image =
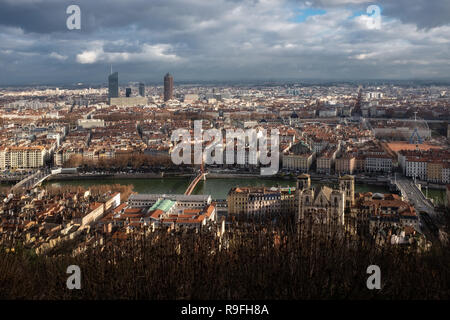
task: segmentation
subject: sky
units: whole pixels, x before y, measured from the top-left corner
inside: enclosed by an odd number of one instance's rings
[[[165,73],[170,72],[176,81],[218,81],[308,79],[331,80],[390,79],[414,79],[437,80],[450,78],[450,0],[381,0],[377,2],[358,0],[85,0],[72,1],[58,0],[0,0],[0,85],[67,84],[79,82],[97,84],[105,83],[111,68],[119,73],[119,82],[137,81],[148,83],[162,80]],[[81,12],[80,29],[68,30],[66,22],[71,15],[65,12],[70,5],[78,5]],[[367,13],[367,7],[377,5],[380,11],[379,20],[373,12]]]

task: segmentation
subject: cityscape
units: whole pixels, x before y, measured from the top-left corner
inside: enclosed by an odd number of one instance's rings
[[[441,77],[375,78],[286,79],[283,74],[257,78],[201,80],[203,70],[189,78],[175,59],[164,60],[147,78],[127,68],[133,61],[109,58],[95,60],[104,69],[100,81],[73,77],[55,86],[54,79],[19,83],[6,66],[4,75],[11,75],[11,84],[0,80],[0,299],[62,300],[79,299],[221,300],[416,299],[448,299],[450,208],[450,82]],[[251,315],[269,314],[271,310],[253,304]],[[90,55],[82,54],[80,65],[91,67]],[[190,305],[178,315],[202,313]],[[226,309],[232,314],[247,311]],[[317,16],[311,13],[307,24]],[[448,58],[443,67],[448,69]]]

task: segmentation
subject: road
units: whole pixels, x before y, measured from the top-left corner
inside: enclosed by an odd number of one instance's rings
[[[50,176],[51,176],[51,173],[47,170],[38,170],[38,171],[27,177],[22,180],[11,188],[11,192],[17,192],[15,191],[26,189],[24,190],[30,189],[34,187],[43,181]]]
[[[308,118],[300,119],[297,121],[302,122],[315,122],[328,121],[332,121],[339,122],[339,121],[344,119],[349,120],[352,118],[348,117],[329,117],[323,118],[318,117],[314,118]],[[406,119],[398,118],[364,118],[365,120],[370,121],[385,121],[390,120],[406,122],[414,122],[415,120],[416,119],[412,119],[404,118]],[[437,119],[432,119],[434,120],[424,120],[428,123],[446,123],[450,121],[446,119],[439,120]],[[423,119],[420,119],[421,122]]]
[[[411,179],[403,178],[396,178],[397,185],[401,191],[406,200],[413,204],[417,211],[421,212],[422,211],[428,213],[432,218],[436,218],[436,213],[433,205],[424,195],[418,188]]]

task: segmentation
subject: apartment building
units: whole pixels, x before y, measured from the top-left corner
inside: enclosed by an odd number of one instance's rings
[[[282,168],[285,169],[295,171],[304,172],[308,172],[314,160],[315,154],[313,153],[308,153],[304,154],[298,154],[300,155],[292,154],[286,154],[282,156]]]
[[[338,149],[337,148],[335,149],[331,148],[323,151],[321,155],[317,157],[316,166],[316,172],[318,173],[322,173],[331,174],[332,170],[334,169],[334,165],[337,153],[338,153]]]
[[[391,172],[393,167],[392,158],[390,157],[386,154],[387,155],[370,155],[366,156],[365,161],[365,171],[368,172]]]
[[[407,202],[402,200],[398,195],[392,194],[372,194],[370,193],[365,196],[361,202],[361,214],[369,217],[369,231],[372,233],[378,229],[382,229],[386,227],[403,227],[408,226],[413,228],[418,231],[420,231],[419,219],[414,207]]]
[[[450,184],[450,162],[447,162],[443,164],[442,175],[442,183],[446,184]]]
[[[42,146],[26,146],[22,147],[7,147],[0,150],[0,169],[21,169],[38,168],[43,166],[45,162],[48,158],[49,154],[46,148]]]
[[[270,188],[262,187],[235,187],[230,190],[227,197],[228,211],[229,215],[243,215],[254,216],[270,214],[276,214],[294,212],[295,204],[295,188],[278,188],[274,187]]]
[[[411,151],[403,150],[398,153],[398,157],[399,163],[402,168],[405,175],[409,177],[415,177],[427,181],[435,183],[450,183],[450,152],[446,150],[435,150],[425,151],[417,150]]]
[[[335,160],[335,172],[338,174],[353,174],[355,170],[356,166],[356,158],[353,156],[349,155],[345,155]]]
[[[427,163],[427,181],[437,183],[441,183],[443,178],[443,163],[438,161],[432,161]]]
[[[421,157],[407,157],[405,163],[405,175],[408,177],[416,177],[421,179],[424,180],[427,178],[427,160]]]

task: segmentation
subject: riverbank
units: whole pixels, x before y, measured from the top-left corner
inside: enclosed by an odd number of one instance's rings
[[[120,179],[150,179],[173,178],[190,178],[194,175],[187,173],[129,173],[125,174],[60,174],[49,177],[48,181],[86,180],[99,179],[109,179],[113,180]],[[259,174],[239,173],[221,173],[215,172],[207,174],[207,179],[260,179],[267,180],[278,179],[290,181],[296,180],[295,175],[285,174],[279,174],[271,176],[263,176]],[[389,178],[375,178],[355,175],[355,183],[368,184],[382,186],[389,186]],[[312,181],[316,181],[322,183],[336,183],[339,177],[335,175],[324,175],[312,173],[310,175]]]
[[[91,177],[84,179],[68,179],[68,176],[63,180],[46,181],[43,185],[59,188],[66,186],[78,186],[86,188],[97,185],[119,184],[124,185],[133,185],[134,191],[140,193],[159,193],[182,194],[185,192],[193,176],[177,176],[144,179],[140,178],[114,179],[114,176],[102,177]],[[192,194],[210,194],[214,199],[225,200],[231,188],[236,187],[256,186],[273,187],[296,187],[296,180],[292,178],[290,179],[271,177],[250,176],[236,177],[230,179],[227,174],[226,178],[217,176],[200,181]],[[355,186],[355,192],[376,192],[385,193],[389,192],[387,186],[377,186],[357,183]],[[337,180],[330,183],[325,183],[313,180],[312,184],[316,186],[325,184],[335,186],[337,185]]]
[[[89,180],[104,179],[108,180],[125,179],[160,179],[166,177],[170,177],[170,175],[165,175],[161,173],[134,173],[130,174],[59,174],[51,176],[46,181],[55,181],[53,182],[61,181],[84,180]]]
[[[60,187],[67,185],[87,187],[94,185],[116,184],[127,185],[133,185],[135,191],[139,193],[184,193],[193,177],[193,174],[170,174],[164,175],[153,173],[136,173],[132,174],[100,175],[70,174],[66,174],[53,176],[43,184],[51,186]],[[208,173],[206,181],[200,181],[193,194],[211,194],[214,199],[226,199],[228,192],[233,187],[258,186],[273,187],[271,186],[295,187],[296,183],[295,176],[288,175],[268,176],[261,176],[257,174],[221,173]],[[388,178],[355,176],[355,191],[360,192],[387,193],[392,192],[390,191]],[[338,176],[320,175],[313,173],[311,179],[313,185],[325,185],[336,186],[338,181]],[[426,194],[438,204],[444,203],[445,197],[445,189],[433,189],[429,187],[428,190],[423,190]]]

